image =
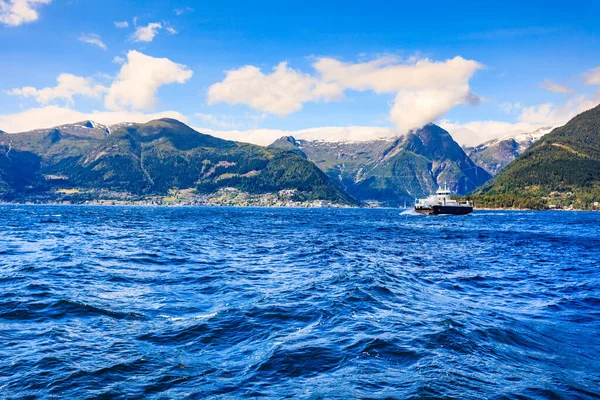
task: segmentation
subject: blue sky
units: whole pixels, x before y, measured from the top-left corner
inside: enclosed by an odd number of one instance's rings
[[[0,0],[0,128],[9,131],[45,126],[82,115],[100,116],[107,124],[124,117],[135,121],[168,112],[207,132],[240,130],[220,135],[260,142],[282,131],[293,131],[324,127],[381,127],[397,133],[433,118],[467,144],[512,132],[565,123],[566,119],[600,101],[599,86],[594,83],[600,62],[600,29],[597,23],[600,1],[523,1],[483,2],[454,1],[398,2],[305,1],[301,2],[191,1]],[[314,64],[323,59],[341,62],[340,76],[354,67],[361,70],[341,78],[327,68],[327,83]],[[66,92],[55,88],[60,74],[69,74],[87,81],[73,82]],[[457,57],[476,64],[461,63],[456,78],[449,78],[450,61]],[[150,37],[135,36],[136,29],[160,25]],[[22,15],[10,8],[15,3],[30,8],[35,15]],[[227,71],[239,71],[240,80],[224,83]],[[137,76],[151,64],[154,72],[147,82]],[[282,62],[288,63],[279,77],[268,75]],[[132,51],[147,57],[134,62],[128,58]],[[399,67],[393,75],[381,74],[388,67]],[[116,107],[107,107],[106,97],[116,99]],[[323,129],[310,133],[331,139]],[[160,65],[153,59],[168,59],[171,64]],[[129,27],[119,28],[114,23],[126,21]],[[318,94],[325,82],[328,95]],[[385,60],[374,66],[367,67],[372,60]],[[131,64],[128,76],[121,69]],[[426,74],[432,64],[432,77]],[[253,65],[252,71],[240,68]],[[56,89],[41,93],[44,88]]]

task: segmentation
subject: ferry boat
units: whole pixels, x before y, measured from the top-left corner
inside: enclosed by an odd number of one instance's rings
[[[473,210],[473,206],[470,201],[462,202],[451,199],[451,193],[446,184],[443,189],[441,186],[437,191],[435,195],[432,195],[425,199],[417,199],[415,202],[415,210],[417,213],[434,215],[446,214],[455,215],[465,215],[471,213]]]

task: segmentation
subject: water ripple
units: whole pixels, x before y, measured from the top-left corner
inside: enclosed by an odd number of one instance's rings
[[[500,398],[600,398],[600,213],[526,212],[477,212],[467,217],[441,218],[419,216],[392,210],[341,210],[47,206],[0,206],[4,228],[0,233],[0,392],[3,398],[236,398],[260,396],[270,398]]]

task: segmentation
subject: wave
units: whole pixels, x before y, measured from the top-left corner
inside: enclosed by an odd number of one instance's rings
[[[146,318],[143,313],[111,310],[72,300],[62,299],[48,303],[36,302],[32,302],[25,305],[13,302],[2,304],[5,311],[0,314],[0,318],[15,320],[57,320],[75,318],[87,318],[99,316],[105,316],[117,319],[142,319]]]
[[[163,318],[173,322],[183,321],[194,320],[200,320],[209,319],[217,316],[219,312],[212,312],[214,313],[196,315],[183,317],[175,317],[162,314],[157,315],[158,318]]]
[[[599,398],[600,355],[600,276],[598,272],[600,233],[596,213],[541,213],[475,212],[472,218],[417,218],[412,210],[385,209],[354,210],[190,209],[32,206],[24,213],[3,205],[0,216],[4,222],[0,247],[0,354],[1,398],[249,398],[545,398]]]

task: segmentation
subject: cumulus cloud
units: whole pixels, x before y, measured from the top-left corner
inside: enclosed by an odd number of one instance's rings
[[[256,66],[245,66],[237,70],[227,71],[225,80],[210,86],[208,94],[209,105],[221,102],[231,104],[245,104],[257,110],[281,116],[285,116],[300,110],[304,102],[329,101],[343,99],[345,90],[372,91],[378,94],[395,94],[395,100],[389,118],[401,133],[420,127],[439,118],[455,106],[466,103],[473,104],[480,100],[471,92],[469,81],[476,71],[484,66],[477,62],[457,57],[441,62],[434,62],[427,59],[412,59],[406,62],[401,62],[392,57],[383,57],[372,61],[361,63],[344,63],[332,58],[319,58],[313,64],[316,74],[312,75],[303,73],[288,67],[287,63],[282,62],[269,74],[265,74]]]
[[[7,91],[8,94],[18,96],[34,98],[38,103],[47,104],[55,100],[63,100],[70,104],[74,103],[74,97],[79,96],[93,98],[99,98],[107,91],[106,87],[95,83],[93,79],[73,75],[66,73],[62,73],[57,79],[57,85],[53,87],[49,87],[41,89],[29,86],[21,88],[17,88]]]
[[[400,132],[406,132],[412,129],[419,128],[430,122],[436,121],[448,111],[456,106],[467,103],[474,104],[478,104],[478,99],[470,94],[468,87],[463,90],[434,89],[428,90],[402,90],[396,96],[394,105],[391,111],[390,120],[393,122]]]
[[[335,83],[345,88],[360,91],[371,90],[378,94],[395,93],[395,101],[390,113],[390,119],[402,134],[414,128],[419,128],[430,122],[434,121],[459,104],[476,104],[480,100],[471,92],[469,81],[476,71],[483,67],[479,62],[458,57],[441,62],[434,62],[427,59],[413,59],[406,63],[400,63],[393,57],[384,57],[370,62],[350,64],[329,58],[321,58],[313,65],[325,81]]]
[[[27,131],[35,129],[45,128],[87,120],[91,120],[106,125],[110,125],[125,122],[133,122],[142,123],[161,118],[174,118],[186,123],[188,122],[187,118],[179,112],[171,111],[167,111],[156,113],[145,113],[124,111],[112,112],[95,111],[88,113],[80,112],[69,108],[56,106],[47,106],[32,109],[14,114],[0,115],[0,125],[5,131],[14,133]]]
[[[96,46],[106,51],[107,50],[107,46],[103,43],[99,35],[91,33],[92,34],[83,34],[78,37],[78,40],[84,43]]]
[[[39,17],[37,10],[38,7],[43,4],[47,4],[51,3],[51,0],[0,0],[0,23],[9,26],[18,26],[27,23],[35,22]]]
[[[540,85],[540,87],[547,90],[551,92],[557,93],[570,94],[574,92],[573,90],[563,85],[554,82],[548,79],[545,79]]]
[[[344,63],[331,58],[322,58],[317,60],[314,65],[315,69],[321,74],[323,80],[331,82],[338,82],[346,88],[357,90],[372,90],[377,93],[395,93],[402,90],[438,89],[443,85],[461,86],[468,82],[474,72],[483,67],[478,62],[457,57],[443,62],[433,62],[427,59],[412,59],[405,63],[399,63],[395,57],[383,57],[372,61],[361,63]]]
[[[113,111],[128,109],[135,110],[150,110],[154,108],[157,102],[157,91],[161,86],[174,83],[184,83],[190,79],[193,73],[187,66],[176,63],[166,58],[155,58],[136,51],[130,51],[127,55],[127,60],[116,56],[113,62],[122,64],[120,71],[110,86],[108,87],[95,83],[94,78],[87,78],[65,73],[58,76],[56,86],[39,89],[30,86],[12,89],[5,92],[11,95],[34,98],[39,104],[47,104],[56,100],[63,100],[68,104],[73,104],[76,96],[100,99],[103,95],[105,107]]]
[[[114,23],[115,27],[120,28],[128,28],[129,26],[129,22],[127,21],[114,21]]]
[[[586,72],[584,75],[586,85],[593,86],[600,85],[600,67],[597,67]]]
[[[154,38],[163,27],[163,24],[159,22],[151,23],[145,26],[141,26],[137,27],[131,38],[132,41],[137,42],[152,42]]]
[[[187,66],[176,63],[166,58],[156,58],[131,50],[127,55],[127,61],[122,67],[116,79],[111,86],[105,99],[105,106],[111,110],[118,110],[128,108],[142,110],[153,109],[158,101],[156,95],[159,87],[167,84],[178,83],[183,84],[192,77],[193,73]]]
[[[282,116],[286,116],[301,109],[303,103],[310,101],[317,101],[321,100],[328,101],[342,96],[342,89],[325,83],[314,77],[289,68],[286,62],[282,62],[269,74],[265,74],[258,68],[254,66],[245,66],[236,70],[228,71],[224,80],[211,86],[208,92],[208,103],[213,104],[221,102],[229,104],[246,104],[256,110]]]

